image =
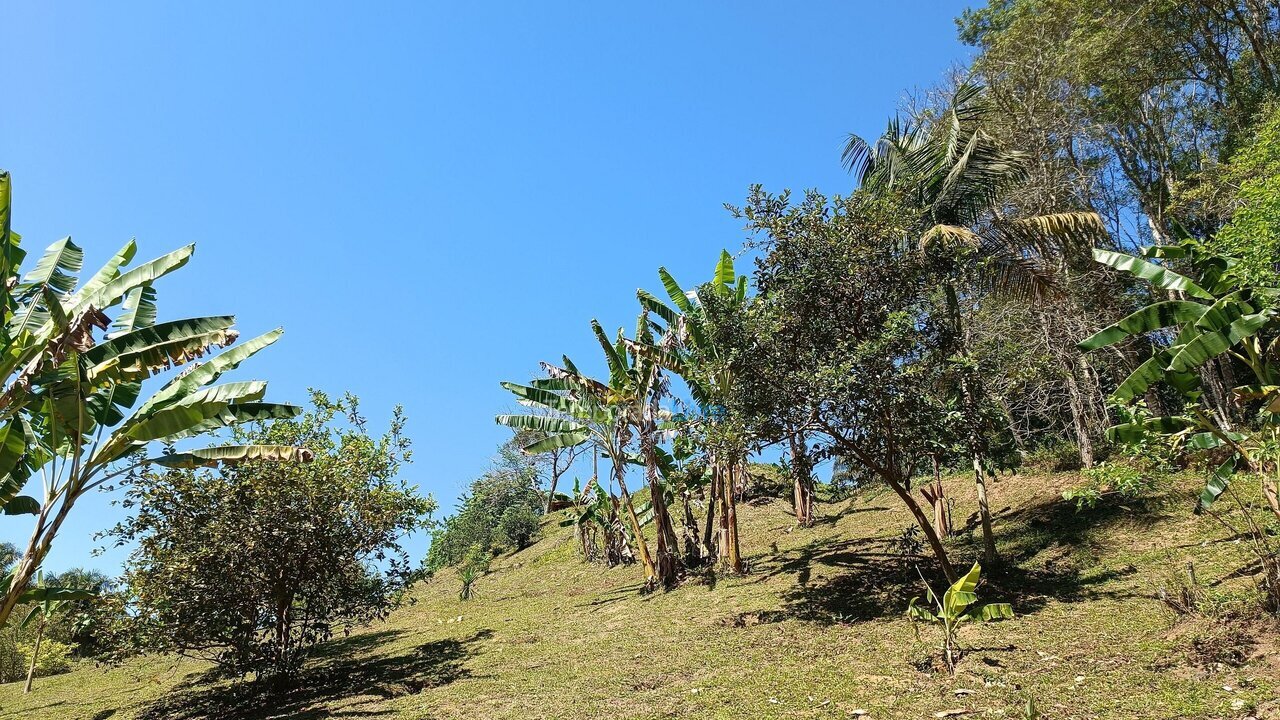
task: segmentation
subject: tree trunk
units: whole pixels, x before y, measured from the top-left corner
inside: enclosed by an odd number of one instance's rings
[[[884,477],[886,481],[894,491],[907,506],[924,534],[949,584],[953,584],[959,579],[955,571],[933,525],[929,520],[909,490],[900,482],[894,478]]]
[[[1094,464],[1094,455],[1087,415],[1086,401],[1076,380],[1074,368],[1067,364],[1064,370],[1064,376],[1068,391],[1069,405],[1072,417],[1072,424],[1076,437],[1081,464],[1083,468],[1092,468]]]
[[[716,511],[719,500],[719,477],[718,462],[712,454],[710,458],[712,470],[712,479],[708,485],[707,492],[707,508],[705,521],[703,529],[703,552],[708,563],[714,563],[718,557],[718,543],[714,542]]]
[[[991,567],[997,560],[997,555],[994,540],[986,484],[985,472],[981,464],[981,456],[975,452],[973,462],[984,550],[984,564]]]
[[[657,576],[655,565],[642,532],[642,528],[624,479],[626,470],[625,462],[614,456],[613,463],[615,480],[618,485],[635,537],[635,542],[641,558],[646,574],[646,582],[652,582],[656,580]]]
[[[948,501],[944,490],[938,458],[933,455],[932,459],[933,471],[933,482],[931,486],[922,488],[921,492],[934,510],[934,526],[939,535],[943,538],[951,537],[952,531]]]
[[[665,491],[659,471],[654,438],[658,428],[650,423],[641,431],[641,447],[644,458],[650,493],[650,498],[656,535],[656,580],[664,588],[668,589],[675,586],[679,578],[681,564],[678,554],[678,545],[665,496]]]
[[[51,523],[46,525],[48,506],[43,506],[27,547],[13,574],[8,590],[0,607],[0,627],[4,627],[17,604],[22,593],[36,573],[49,551],[52,541],[69,513],[72,503],[70,497],[65,497]]]
[[[34,675],[37,665],[38,658],[41,648],[46,621],[42,618],[38,627],[37,634],[27,675],[24,689],[24,693],[29,693],[32,688]]]
[[[721,561],[729,567],[732,572],[742,574],[744,569],[741,558],[736,515],[735,471],[737,467],[737,462],[726,463],[722,461],[717,467],[719,471],[720,529],[719,555]]]
[[[811,463],[806,442],[803,435],[798,434],[790,437],[791,463],[791,470],[793,477],[793,499],[795,516],[798,525],[802,527],[810,527],[814,520],[814,496],[815,492]]]
[[[968,448],[973,461],[984,547],[984,562],[989,565],[996,561],[996,552],[991,522],[983,464],[986,449],[982,434],[978,403],[979,381],[968,368],[966,363],[961,362],[960,381],[965,419],[968,426]],[[959,305],[954,286],[947,284],[945,291],[956,340],[956,355],[963,359],[968,357],[967,338],[963,329]]]
[[[699,533],[696,519],[692,511],[692,503],[690,490],[686,487],[682,495],[683,523],[682,531],[685,560],[686,566],[692,567],[699,564],[701,560],[701,547],[699,541]]]

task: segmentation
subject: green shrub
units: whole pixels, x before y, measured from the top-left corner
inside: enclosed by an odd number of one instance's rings
[[[70,672],[71,667],[71,659],[74,648],[70,645],[53,640],[46,639],[41,643],[38,659],[36,665],[36,677],[42,677]],[[34,647],[33,643],[22,642],[17,644],[17,649],[22,658],[23,674],[29,666]]]
[[[1056,441],[1050,444],[1028,451],[1022,460],[1022,466],[1027,469],[1042,472],[1061,472],[1077,470],[1081,469],[1081,465],[1078,445],[1072,442]]]
[[[508,507],[499,518],[498,527],[499,534],[516,549],[523,549],[529,545],[539,530],[540,524],[540,515],[533,509],[525,505]]]
[[[1116,495],[1123,498],[1135,498],[1155,489],[1155,476],[1132,461],[1120,460],[1113,462],[1105,462],[1082,473],[1085,483],[1062,493],[1065,500],[1076,501],[1077,509],[1094,508],[1105,496]]]

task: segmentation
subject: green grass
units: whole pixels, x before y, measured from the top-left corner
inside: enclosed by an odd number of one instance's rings
[[[390,620],[329,644],[294,690],[280,699],[206,679],[198,663],[155,657],[108,670],[86,666],[66,675],[41,679],[29,696],[16,684],[0,687],[0,718],[447,718],[846,718],[863,709],[873,718],[927,718],[945,710],[966,709],[970,718],[1019,718],[1029,696],[1047,718],[1279,718],[1280,656],[1266,638],[1240,667],[1214,666],[1195,647],[1219,629],[1204,617],[1179,622],[1153,598],[1153,585],[1168,569],[1193,558],[1205,582],[1221,579],[1248,562],[1241,545],[1224,541],[1211,521],[1190,515],[1190,484],[1152,501],[1079,514],[1059,494],[1078,477],[1027,475],[1003,478],[993,486],[1001,553],[1014,562],[980,591],[987,600],[1010,600],[1019,616],[1010,622],[963,628],[961,641],[970,648],[953,679],[930,661],[936,638],[902,617],[907,601],[920,591],[911,560],[898,554],[895,542],[909,522],[893,496],[877,493],[821,508],[822,520],[814,529],[794,530],[786,503],[777,500],[743,508],[744,542],[752,571],[744,577],[693,581],[670,593],[641,596],[639,567],[607,569],[578,561],[570,535],[549,523],[546,538],[522,552],[495,560],[493,572],[476,583],[477,598],[459,602],[457,578],[444,575],[414,590],[415,603],[396,612]],[[973,509],[972,489],[961,477],[950,482],[960,525]],[[953,553],[966,562],[978,551],[971,533],[952,539]],[[1242,581],[1229,579],[1217,592],[1230,594]]]

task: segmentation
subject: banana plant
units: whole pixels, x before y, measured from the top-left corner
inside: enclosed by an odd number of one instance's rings
[[[19,625],[20,630],[36,623],[36,637],[34,643],[24,690],[28,694],[31,690],[44,635],[49,623],[56,614],[70,607],[70,603],[96,598],[98,594],[91,590],[75,588],[49,586],[45,583],[42,572],[39,572],[35,586],[25,591],[22,597],[22,602],[31,603],[31,607]]]
[[[671,305],[642,289],[637,290],[637,298],[643,310],[657,318],[652,326],[664,338],[676,340],[661,353],[649,351],[660,365],[683,380],[699,410],[698,422],[717,425],[727,442],[718,443],[722,452],[709,454],[712,477],[705,521],[704,552],[709,557],[718,557],[732,572],[743,573],[736,515],[736,494],[732,477],[746,463],[748,438],[738,433],[732,433],[723,421],[725,407],[734,382],[733,370],[715,341],[702,309],[710,302],[727,303],[738,312],[744,312],[752,300],[748,293],[748,277],[736,273],[732,254],[723,249],[710,281],[692,290],[685,290],[664,266],[657,271]],[[714,546],[709,540],[718,513],[719,523]]]
[[[1120,383],[1112,396],[1117,403],[1131,404],[1156,383],[1165,382],[1188,400],[1183,414],[1151,417],[1139,414],[1107,431],[1112,442],[1136,442],[1150,435],[1172,438],[1188,450],[1201,451],[1227,447],[1229,456],[1210,476],[1196,506],[1197,512],[1208,510],[1228,486],[1237,470],[1255,471],[1260,468],[1254,456],[1260,438],[1229,427],[1203,405],[1200,369],[1215,358],[1232,358],[1249,369],[1254,381],[1231,390],[1238,401],[1258,404],[1265,422],[1263,433],[1280,422],[1280,362],[1276,304],[1280,289],[1241,286],[1231,271],[1237,260],[1208,252],[1198,241],[1188,239],[1179,244],[1143,248],[1141,257],[1095,249],[1096,261],[1138,278],[1175,297],[1147,305],[1094,334],[1079,345],[1083,351],[1092,351],[1147,334],[1169,339]],[[1263,492],[1273,513],[1280,518],[1276,478],[1262,475]],[[1196,276],[1191,278],[1154,261],[1178,261]]]
[[[515,395],[521,404],[555,411],[560,417],[545,414],[499,415],[495,419],[498,423],[517,430],[526,429],[541,432],[546,436],[522,450],[534,455],[554,446],[565,447],[594,441],[611,462],[613,482],[618,486],[622,499],[621,504],[631,525],[633,536],[649,583],[658,575],[641,528],[640,520],[625,480],[628,461],[628,448],[634,438],[629,420],[631,402],[621,390],[627,385],[626,368],[619,359],[627,353],[621,341],[614,346],[604,339],[610,374],[609,385],[581,373],[566,355],[562,367],[546,363],[541,364],[550,377],[532,380],[527,386],[507,381],[500,384]],[[597,337],[603,337],[603,331],[597,331]],[[593,320],[593,330],[600,326]]]
[[[525,404],[546,408],[566,416],[499,415],[496,422],[513,428],[537,430],[548,436],[524,449],[528,453],[538,453],[553,445],[564,447],[595,440],[611,461],[613,476],[632,527],[633,537],[646,573],[646,587],[671,587],[677,581],[681,565],[654,453],[659,412],[656,398],[661,398],[661,368],[643,348],[653,345],[648,313],[640,313],[635,340],[628,339],[621,328],[612,342],[595,319],[590,326],[603,351],[610,375],[607,384],[583,375],[566,356],[564,368],[542,363],[549,376],[525,386],[505,381],[502,385]],[[656,560],[641,530],[643,523],[624,479],[630,458],[629,447],[638,439],[641,461],[646,467],[657,539]]]
[[[295,417],[301,410],[293,405],[265,402],[266,383],[258,381],[213,383],[280,337],[279,329],[231,347],[238,339],[233,316],[212,316],[157,322],[155,282],[187,264],[195,249],[189,245],[127,270],[138,249],[130,240],[82,285],[78,280],[84,253],[69,237],[53,243],[25,274],[18,272],[23,255],[9,226],[9,177],[0,172],[0,271],[5,272],[0,342],[0,507],[6,515],[27,514],[35,516],[35,527],[0,600],[0,626],[6,622],[46,556],[77,501],[92,490],[153,463],[173,467],[207,466],[253,460],[308,460],[309,451],[297,447],[225,445],[174,452],[172,444],[245,422]],[[19,494],[37,477],[41,491],[38,497]],[[143,382],[162,382],[157,391],[143,399]]]
[[[940,596],[935,593],[930,585],[921,578],[926,590],[926,596],[923,601],[918,597],[912,599],[907,609],[907,616],[913,620],[937,627],[942,635],[941,649],[944,664],[953,675],[961,652],[957,642],[957,631],[963,624],[976,621],[989,622],[1014,618],[1012,606],[1007,603],[979,603],[976,590],[980,580],[981,566],[976,562],[969,571],[955,582]]]

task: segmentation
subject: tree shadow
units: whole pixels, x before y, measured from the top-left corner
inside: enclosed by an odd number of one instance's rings
[[[172,693],[148,707],[137,716],[142,720],[267,720],[275,718],[314,719],[333,717],[377,717],[393,713],[367,705],[445,685],[471,675],[464,662],[477,653],[476,645],[492,636],[492,630],[482,629],[464,640],[444,639],[426,643],[393,655],[365,655],[368,651],[402,635],[402,631],[387,631],[355,635],[325,644],[320,652],[295,679],[283,686],[262,682],[224,684]],[[335,710],[326,706],[336,701],[363,698],[361,703]],[[201,683],[201,678],[193,678],[184,685],[193,688]]]
[[[740,626],[791,619],[822,624],[841,624],[901,615],[912,598],[925,595],[922,577],[939,593],[948,586],[927,548],[919,553],[903,553],[898,535],[886,534],[872,537],[847,539],[829,536],[761,561],[764,572],[754,582],[763,582],[778,576],[793,576],[795,585],[783,593],[783,608],[748,613],[726,620],[727,625]],[[1011,602],[1019,614],[1033,614],[1051,601],[1070,602],[1102,598],[1138,597],[1131,587],[1113,587],[1115,582],[1138,572],[1135,567],[1092,571],[1071,557],[1072,551],[1090,546],[1096,535],[1119,523],[1132,524],[1137,531],[1148,530],[1160,519],[1166,504],[1157,498],[1144,502],[1129,502],[1128,507],[1102,506],[1085,513],[1077,513],[1074,504],[1052,500],[1018,510],[1006,509],[997,518],[997,534],[1003,562],[984,570],[981,598]],[[980,540],[958,536],[949,541],[948,551],[957,570],[963,573],[970,561],[965,558],[981,554]]]

